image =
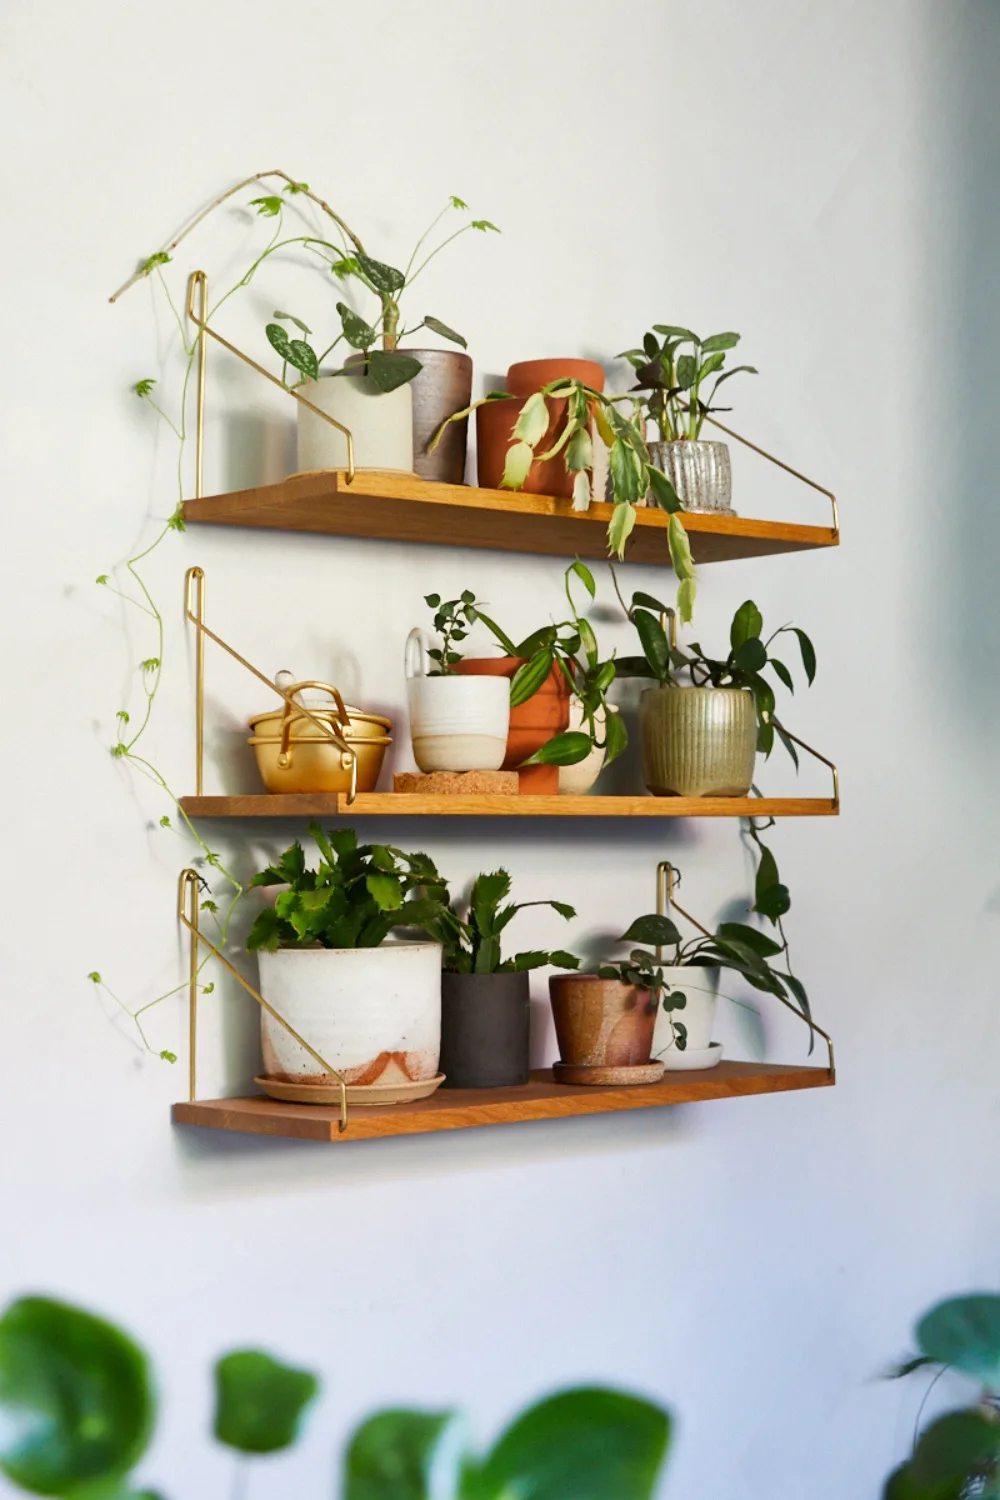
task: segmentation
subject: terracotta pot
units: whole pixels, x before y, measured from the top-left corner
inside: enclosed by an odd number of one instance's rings
[[[540,689],[526,702],[510,709],[507,750],[502,769],[516,769],[547,742],[568,727],[570,702],[569,686],[555,664]],[[455,665],[455,672],[462,675],[489,675],[513,678],[524,659],[513,657],[467,658]],[[540,795],[559,794],[559,768],[554,766],[534,766],[518,770],[521,793]]]
[[[524,400],[554,380],[564,378],[578,379],[598,390],[603,390],[604,372],[596,362],[576,359],[553,359],[521,362],[509,367],[505,387],[515,400],[488,402],[477,409],[478,480],[481,487],[499,489],[513,428]],[[572,498],[573,478],[565,469],[564,453],[551,459],[533,463],[522,488],[524,492]],[[537,451],[544,452],[554,443],[564,422],[567,401],[546,399],[550,420],[545,436],[537,446]]]
[[[556,975],[549,979],[550,998],[561,1059],[565,1064],[590,1067],[617,1067],[641,1065],[649,1061],[657,1015],[657,1002],[651,992],[613,980],[603,980],[595,975]]]

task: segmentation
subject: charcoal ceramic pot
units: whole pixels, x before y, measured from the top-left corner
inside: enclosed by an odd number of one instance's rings
[[[445,1076],[444,1087],[477,1089],[522,1085],[529,1081],[529,1037],[530,1003],[528,973],[460,974],[445,972],[442,976],[441,1044],[440,1067]]]

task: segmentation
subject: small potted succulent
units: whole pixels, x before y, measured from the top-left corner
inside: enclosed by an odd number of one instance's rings
[[[353,829],[323,830],[314,822],[308,827],[321,855],[316,870],[307,868],[303,847],[296,841],[275,863],[252,877],[251,887],[282,887],[274,902],[260,910],[247,939],[247,949],[258,954],[262,997],[351,1085],[425,1083],[437,1078],[440,1046],[441,947],[434,941],[387,941],[398,928],[424,929],[439,916],[448,891],[429,856],[380,845],[359,845]],[[336,1083],[267,1011],[261,1013],[265,1079],[283,1083],[329,1086]]]
[[[510,690],[504,675],[462,675],[458,670],[463,657],[455,647],[465,640],[471,626],[480,618],[474,593],[466,589],[460,598],[444,601],[438,593],[425,595],[425,602],[434,611],[433,624],[439,643],[430,646],[418,627],[407,638],[405,660],[410,727],[414,757],[422,772],[462,772],[500,769],[507,757],[510,716]]]
[[[675,646],[662,620],[674,612],[655,597],[637,591],[626,611],[638,633],[643,656],[617,660],[618,676],[654,679],[657,685],[641,694],[640,721],[644,775],[648,790],[657,796],[746,796],[752,785],[757,752],[769,756],[777,734],[797,766],[795,746],[774,714],[776,694],[763,673],[769,667],[784,686],[793,691],[793,677],[785,662],[771,654],[773,644],[783,633],[796,637],[807,681],[813,683],[816,669],[815,651],[809,638],[799,627],[781,626],[764,641],[762,615],[753,601],[747,600],[734,614],[730,631],[730,650],[725,658],[710,658],[696,642],[685,651]]]
[[[642,348],[629,350],[618,357],[628,359],[636,373],[636,390],[648,392],[642,402],[643,422],[653,420],[659,439],[648,444],[651,460],[670,482],[685,510],[730,513],[732,484],[729,448],[724,442],[704,440],[701,435],[705,420],[713,411],[729,409],[716,406],[718,387],[736,373],[757,373],[752,366],[742,365],[724,369],[727,353],[741,341],[738,332],[724,332],[701,339],[691,330],[671,325],[657,325],[644,337]]]
[[[510,902],[511,877],[502,869],[478,875],[472,886],[464,917],[451,904],[423,929],[443,945],[441,1060],[446,1088],[489,1088],[527,1084],[529,1077],[530,1005],[528,971],[552,964],[574,970],[579,960],[569,952],[532,950],[503,959],[501,943],[502,933],[519,912],[529,906],[549,906],[567,921],[576,915],[573,907],[557,901]]]
[[[313,332],[303,320],[289,312],[275,311],[264,332],[282,361],[282,379],[287,385],[290,370],[302,377],[293,388],[353,434],[355,463],[361,468],[419,473],[422,477],[460,484],[464,481],[467,422],[456,421],[433,453],[427,451],[430,438],[446,420],[470,402],[473,363],[467,354],[412,346],[407,342],[424,329],[466,349],[466,339],[439,319],[427,314],[409,328],[404,327],[400,303],[405,293],[444,246],[469,230],[497,230],[489,221],[472,219],[428,250],[427,243],[446,214],[468,209],[463,200],[453,197],[418,241],[404,271],[372,258],[349,226],[323,203],[341,231],[343,244],[305,236],[304,247],[322,260],[341,283],[355,282],[378,299],[379,314],[370,322],[341,299],[335,303],[341,328],[319,354],[309,341]],[[299,470],[343,469],[347,460],[346,437],[306,406],[298,404]],[[341,369],[323,372],[321,366],[342,341],[353,351]],[[259,212],[279,213],[282,200],[272,197],[255,200]]]

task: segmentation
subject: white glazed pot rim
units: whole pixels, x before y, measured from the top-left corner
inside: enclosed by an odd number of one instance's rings
[[[314,957],[318,955],[337,956],[348,954],[399,953],[433,949],[444,951],[441,944],[427,941],[388,940],[374,947],[330,948],[315,945],[307,947],[279,946],[276,950],[260,949],[257,955],[273,958],[279,955],[292,955],[304,957]]]

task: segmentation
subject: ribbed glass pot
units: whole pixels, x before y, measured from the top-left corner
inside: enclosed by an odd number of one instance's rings
[[[732,489],[731,463],[728,446],[723,442],[694,440],[654,442],[648,445],[652,462],[671,482],[685,508],[692,511],[719,513],[732,513],[731,497]]]
[[[756,755],[757,729],[756,706],[751,692],[743,689],[698,687],[654,687],[643,692],[640,702],[640,727],[644,776],[647,787],[654,795],[703,796],[746,796],[752,784]]]

